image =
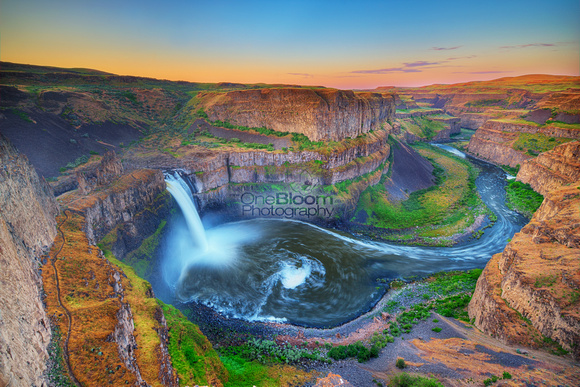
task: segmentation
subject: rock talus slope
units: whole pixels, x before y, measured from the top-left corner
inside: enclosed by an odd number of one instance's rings
[[[51,337],[50,324],[41,301],[41,282],[38,273],[38,260],[41,253],[51,244],[56,233],[56,223],[55,219],[58,209],[50,188],[44,180],[40,179],[25,157],[18,153],[0,133],[0,385],[40,385],[48,354],[46,349]]]

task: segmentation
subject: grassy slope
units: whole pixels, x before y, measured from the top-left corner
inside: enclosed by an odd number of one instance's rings
[[[530,218],[540,206],[543,200],[543,196],[532,189],[530,185],[517,181],[512,181],[506,188],[506,205],[511,209],[519,212]]]
[[[361,196],[357,210],[365,210],[368,216],[367,224],[380,228],[395,230],[406,229],[413,227],[420,227],[415,230],[403,230],[389,237],[393,239],[410,239],[416,237],[428,238],[439,237],[447,237],[460,232],[473,223],[475,216],[485,213],[485,207],[476,193],[474,183],[476,172],[466,161],[456,158],[441,150],[424,144],[416,144],[416,149],[425,157],[431,159],[438,168],[436,168],[438,183],[433,187],[412,193],[407,201],[399,202],[392,202],[388,196],[383,184],[373,186],[365,190]]]

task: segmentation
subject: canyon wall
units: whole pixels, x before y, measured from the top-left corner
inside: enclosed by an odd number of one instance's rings
[[[478,282],[468,309],[470,317],[474,319],[476,326],[483,331],[505,342],[514,343],[536,347],[545,346],[547,341],[552,340],[558,343],[565,349],[572,352],[577,359],[580,355],[580,259],[580,181],[548,193],[540,207],[526,226],[512,238],[503,253],[494,255],[485,268]]]
[[[8,142],[0,133],[0,305],[0,385],[12,385],[41,386],[42,376],[48,356],[47,347],[51,338],[50,323],[43,306],[41,295],[42,285],[38,272],[39,258],[46,248],[51,245],[56,234],[56,224],[55,217],[58,211],[58,206],[47,183],[38,176],[26,158],[17,152]]]
[[[295,186],[303,183],[309,185],[308,192],[313,187],[319,188],[353,180],[376,171],[388,160],[390,147],[387,141],[391,126],[387,124],[385,130],[381,129],[361,135],[354,139],[347,139],[337,144],[329,145],[313,150],[291,151],[270,151],[229,148],[212,150],[197,146],[183,146],[175,149],[174,153],[180,155],[141,152],[129,150],[124,159],[125,170],[137,170],[141,168],[170,169],[179,169],[185,171],[195,183],[202,208],[220,206],[239,201],[239,194],[255,188],[251,184],[263,184],[266,189],[269,184]],[[377,179],[363,179],[357,185],[365,188]],[[348,198],[349,204],[344,203],[341,209],[354,208],[350,202],[359,198],[355,195]]]
[[[545,195],[553,190],[565,185],[580,181],[580,142],[576,141],[557,146],[551,151],[543,153],[533,159],[528,160],[523,163],[520,170],[517,175],[517,180],[530,184],[533,189],[540,194]]]
[[[273,88],[269,89],[233,91],[226,93],[201,93],[197,96],[202,100],[200,106],[212,121],[220,120],[247,127],[265,127],[282,132],[301,133],[313,141],[338,141],[348,138],[354,138],[361,134],[377,129],[395,114],[395,98],[390,94],[368,93],[356,93],[350,90],[322,89]]]
[[[532,156],[512,148],[512,144],[518,137],[520,133],[539,134],[549,137],[560,137],[578,139],[580,138],[580,130],[572,128],[565,128],[554,126],[540,126],[533,124],[496,120],[487,120],[483,126],[479,128],[471,138],[468,147],[468,151],[472,154],[499,165],[507,165],[514,167],[523,165],[525,161],[532,158]]]

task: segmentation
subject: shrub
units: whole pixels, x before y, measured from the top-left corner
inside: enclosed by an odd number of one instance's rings
[[[404,372],[400,374],[393,377],[390,381],[389,386],[396,387],[443,387],[445,386],[436,380],[437,379],[431,378],[423,377],[419,375],[411,375]]]
[[[398,358],[396,361],[396,367],[400,369],[403,369],[407,367],[405,360],[402,358]]]
[[[432,327],[432,331],[437,332],[437,333],[442,331],[442,328],[438,327],[434,327],[433,329]]]
[[[502,378],[505,379],[512,379],[512,375],[509,372],[505,371],[504,370]]]

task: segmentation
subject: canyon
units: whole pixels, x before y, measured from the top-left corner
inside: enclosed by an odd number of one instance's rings
[[[297,192],[304,196],[328,195],[336,199],[332,217],[295,217],[319,225],[339,226],[353,219],[363,191],[380,183],[399,201],[405,201],[413,191],[430,188],[434,165],[407,144],[415,142],[448,141],[464,128],[476,129],[466,149],[475,156],[502,165],[520,168],[516,178],[546,197],[542,205],[524,228],[511,239],[504,251],[491,257],[478,281],[467,312],[477,328],[503,342],[537,348],[547,343],[578,357],[580,319],[578,315],[580,194],[580,130],[574,122],[578,100],[575,90],[551,92],[515,89],[475,92],[467,85],[429,90],[388,89],[365,92],[283,86],[260,88],[227,84],[204,86],[191,83],[175,84],[149,79],[87,73],[40,71],[28,77],[8,66],[2,73],[0,130],[21,150],[17,151],[0,133],[0,261],[2,265],[0,297],[0,385],[38,385],[55,383],[45,374],[51,338],[64,349],[63,368],[73,382],[88,385],[111,382],[133,385],[225,385],[234,378],[205,336],[178,311],[156,299],[151,284],[141,278],[154,278],[158,269],[155,258],[167,221],[177,209],[166,188],[163,171],[180,171],[193,185],[200,211],[226,214],[225,220],[243,220],[240,203],[243,193]],[[541,123],[522,120],[521,115],[541,116],[537,109],[556,109]],[[291,368],[267,371],[301,375],[303,383],[311,377]],[[35,95],[16,85],[47,85]],[[96,92],[88,86],[103,82],[109,87]],[[415,165],[424,176],[407,179]],[[224,137],[212,135],[208,129],[220,127]],[[240,141],[249,132],[258,143]],[[426,132],[427,121],[437,123],[436,129]],[[266,146],[281,138],[287,146]],[[193,355],[197,365],[182,369]],[[555,77],[553,83],[577,81]],[[67,91],[51,89],[54,85],[70,87]],[[50,152],[37,151],[47,141]],[[58,177],[55,171],[71,163]],[[71,165],[82,155],[88,160]],[[71,82],[88,87],[74,89]]]

